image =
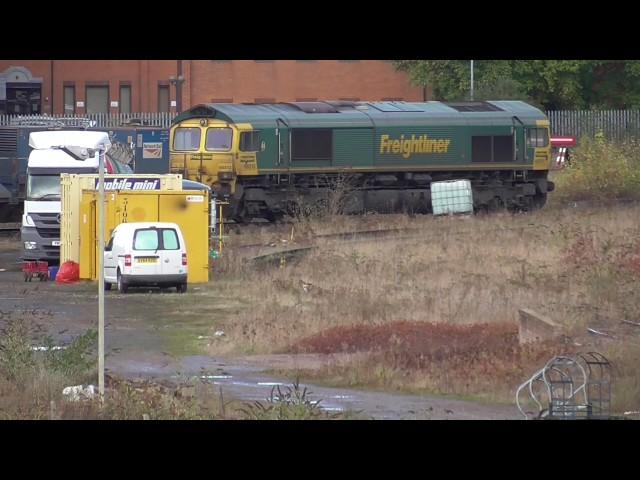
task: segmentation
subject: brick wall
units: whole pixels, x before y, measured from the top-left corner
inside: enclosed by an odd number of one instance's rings
[[[423,101],[423,88],[411,86],[405,73],[396,72],[391,62],[370,60],[354,61],[338,61],[330,60],[308,61],[285,60],[265,61],[242,60],[228,61],[204,60],[183,60],[183,110],[199,103],[209,103],[215,101],[250,102],[259,101],[291,101],[336,99],[367,100],[400,99],[414,101]],[[65,85],[74,85],[76,101],[85,102],[85,108],[76,108],[76,113],[86,113],[86,87],[92,85],[109,86],[109,101],[120,101],[120,84],[131,85],[131,111],[136,112],[153,112],[158,110],[158,84],[169,85],[169,77],[177,73],[177,60],[0,60],[0,74],[12,66],[27,67],[34,77],[42,77],[42,113],[52,113],[63,113],[63,89]],[[175,86],[170,86],[170,100],[175,100]],[[111,107],[110,112],[117,113],[120,107]],[[53,77],[53,96],[51,89]]]

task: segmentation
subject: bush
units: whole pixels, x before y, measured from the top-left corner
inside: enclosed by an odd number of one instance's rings
[[[35,359],[30,340],[31,328],[29,324],[18,319],[8,321],[5,327],[0,328],[0,375],[9,381],[14,382],[18,382],[35,367]]]
[[[593,138],[583,137],[572,157],[572,162],[556,179],[557,189],[556,198],[564,200],[594,200],[601,201],[625,199],[640,199],[640,144],[635,140],[627,140],[620,143],[605,139],[601,133]]]

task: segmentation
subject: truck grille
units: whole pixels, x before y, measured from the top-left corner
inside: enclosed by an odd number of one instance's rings
[[[29,214],[33,220],[38,234],[43,238],[59,238],[60,232],[59,214],[54,212],[55,213],[31,213]]]

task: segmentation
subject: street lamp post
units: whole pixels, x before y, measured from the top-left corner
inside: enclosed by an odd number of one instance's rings
[[[87,134],[96,135],[103,135],[103,139],[97,140],[101,142],[89,148],[77,145],[61,145],[53,148],[61,149],[73,158],[79,161],[85,161],[89,158],[98,155],[98,190],[99,194],[98,207],[98,257],[97,262],[98,272],[98,284],[99,288],[98,297],[98,386],[101,402],[104,398],[104,361],[105,357],[104,350],[104,309],[105,293],[104,270],[103,266],[104,258],[104,242],[105,220],[104,204],[105,200],[104,187],[105,161],[104,156],[106,152],[111,145],[105,132],[86,132]]]
[[[470,70],[471,74],[470,83],[470,100],[473,101],[474,99],[474,60],[470,60]]]
[[[98,311],[98,387],[101,402],[104,398],[105,377],[104,379],[104,297],[105,293],[104,282],[104,270],[103,266],[104,258],[104,232],[105,228],[104,197],[104,163],[105,145],[101,144],[98,149],[99,159],[99,207],[98,211],[99,217],[99,228],[98,243],[99,249],[98,261],[99,283],[98,302],[99,300]]]

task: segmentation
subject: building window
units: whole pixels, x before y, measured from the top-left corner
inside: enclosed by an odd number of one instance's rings
[[[88,114],[99,113],[109,113],[109,90],[108,86],[86,86],[86,111]]]
[[[311,97],[302,97],[300,98],[296,98],[296,102],[315,102],[319,99]]]
[[[233,103],[233,98],[212,98],[211,101],[211,103]]]
[[[158,85],[158,112],[169,112],[170,110],[169,89],[169,85]]]
[[[64,86],[63,94],[64,102],[64,115],[71,115],[75,113],[75,86]]]
[[[291,138],[292,144],[292,161],[331,161],[332,155],[332,129],[293,129]]]
[[[120,85],[120,94],[119,98],[120,102],[120,113],[131,113],[131,85]]]

